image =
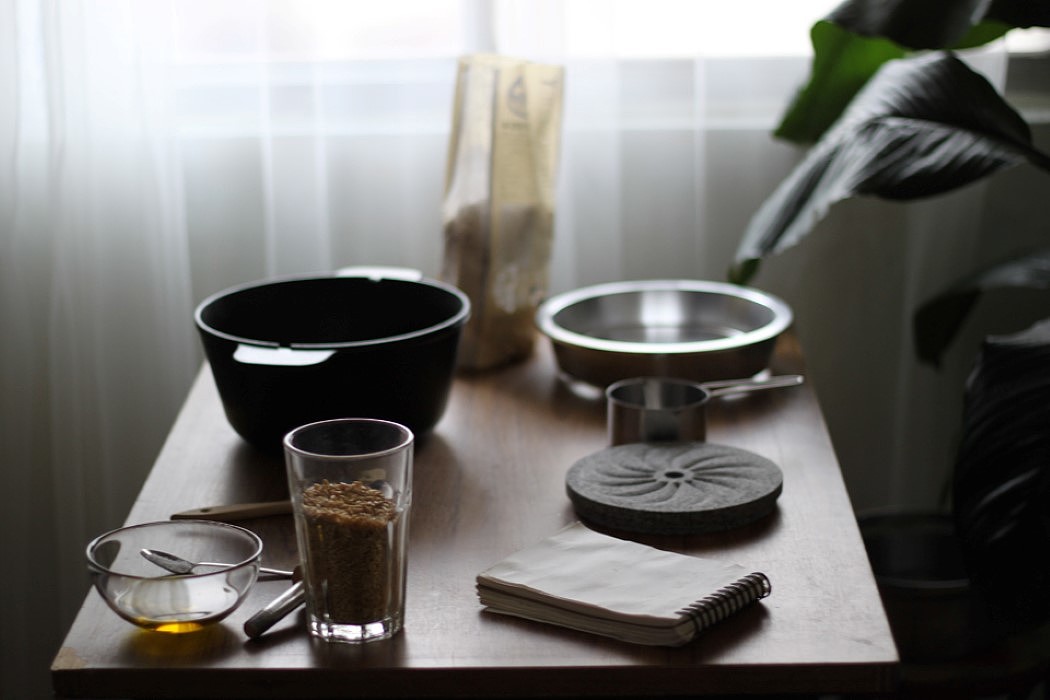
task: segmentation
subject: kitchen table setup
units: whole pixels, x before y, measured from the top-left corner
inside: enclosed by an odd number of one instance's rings
[[[51,666],[55,694],[64,698],[601,697],[891,693],[898,673],[898,655],[787,304],[759,290],[694,280],[656,280],[599,286],[552,297],[533,310],[536,335],[528,350],[483,369],[456,366],[460,337],[491,312],[451,283],[379,268],[242,285],[206,299],[195,314],[207,358],[124,524],[87,545],[87,572],[94,584]],[[490,350],[483,328],[472,349]]]

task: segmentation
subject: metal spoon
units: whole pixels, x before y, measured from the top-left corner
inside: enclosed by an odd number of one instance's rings
[[[233,565],[223,563],[201,562],[192,562],[165,551],[146,548],[139,551],[141,555],[150,562],[172,573],[183,575],[192,573],[196,567],[228,568]],[[260,567],[259,573],[282,578],[292,578],[293,572],[291,571]]]

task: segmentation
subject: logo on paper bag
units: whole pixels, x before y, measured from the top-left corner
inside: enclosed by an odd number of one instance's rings
[[[508,108],[513,114],[522,119],[527,119],[527,107],[526,92],[523,77],[519,76],[510,86],[507,93],[507,104]]]

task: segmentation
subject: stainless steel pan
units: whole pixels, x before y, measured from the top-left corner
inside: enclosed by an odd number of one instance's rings
[[[793,323],[793,313],[787,304],[774,296],[755,289],[725,283],[697,280],[647,280],[609,283],[575,290],[551,298],[541,305],[535,318],[539,330],[551,340],[560,369],[571,377],[602,388],[621,379],[638,376],[669,376],[701,381],[753,376],[767,368],[777,337]]]

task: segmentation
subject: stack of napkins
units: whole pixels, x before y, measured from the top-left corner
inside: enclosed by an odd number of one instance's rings
[[[581,630],[639,644],[673,646],[685,644],[708,627],[770,593],[770,582],[764,574],[751,572],[740,566],[660,550],[640,544],[607,536],[575,523],[546,539],[512,555],[477,576],[477,590],[481,602],[490,611]]]

